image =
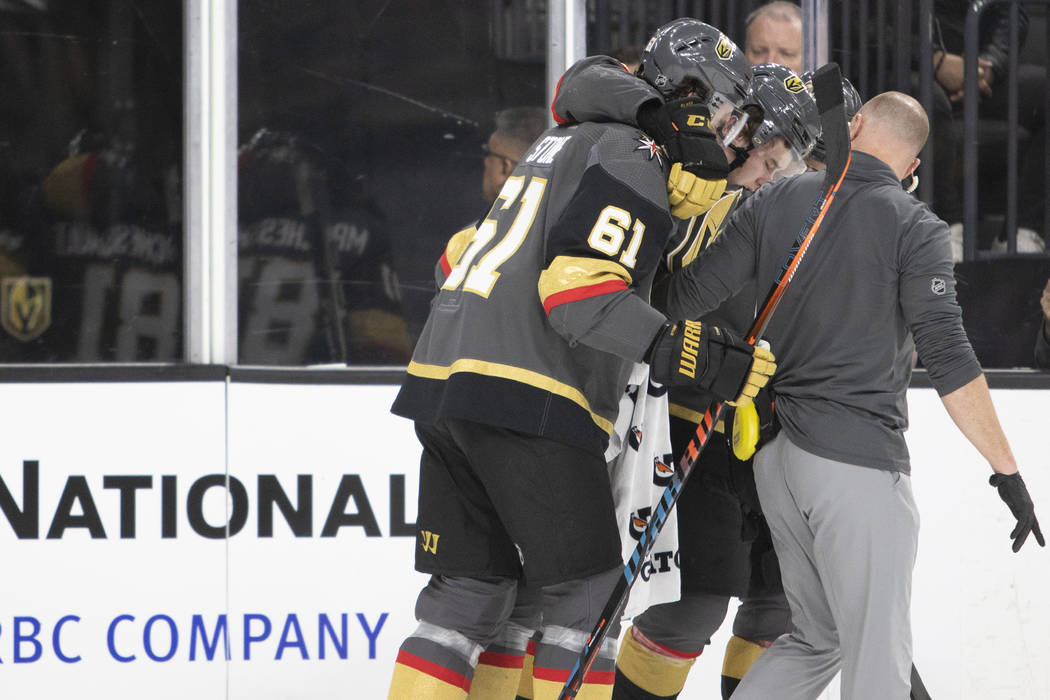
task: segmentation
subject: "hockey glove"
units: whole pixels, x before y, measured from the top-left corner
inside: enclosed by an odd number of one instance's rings
[[[709,180],[701,178],[683,169],[682,163],[674,162],[667,184],[669,205],[672,215],[681,219],[689,219],[707,212],[724,194],[727,183],[727,179]]]
[[[1034,511],[1034,505],[1024,482],[1019,473],[1009,474],[996,473],[990,477],[989,483],[997,489],[1000,497],[1007,504],[1017,523],[1010,536],[1013,541],[1012,551],[1018,552],[1031,532],[1040,546],[1045,546],[1044,538]]]
[[[726,185],[726,177],[730,169],[724,152],[711,126],[709,111],[695,98],[687,97],[664,104],[652,99],[640,107],[637,116],[638,126],[663,148],[673,166],[668,183],[669,202],[673,216],[684,219],[704,213],[723,195]]]
[[[676,323],[665,323],[654,339],[645,360],[651,365],[651,379],[665,385],[696,385],[711,392],[720,400],[729,400],[738,405],[748,404],[776,370],[775,359],[769,350],[743,342],[725,330],[714,325],[697,321],[685,321]]]

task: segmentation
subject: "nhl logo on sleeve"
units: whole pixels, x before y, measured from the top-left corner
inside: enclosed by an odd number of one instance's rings
[[[8,333],[20,341],[26,342],[36,339],[46,331],[51,324],[52,282],[49,277],[33,277],[24,276],[3,278],[0,282],[0,325]]]

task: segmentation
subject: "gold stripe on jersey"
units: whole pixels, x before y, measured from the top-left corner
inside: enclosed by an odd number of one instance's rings
[[[538,289],[541,302],[546,309],[550,297],[565,292],[580,290],[610,283],[621,283],[628,288],[632,282],[632,276],[626,268],[616,262],[594,258],[585,257],[557,256],[546,269],[542,271],[539,278]]]
[[[669,415],[682,419],[699,426],[703,421],[704,417],[704,413],[693,410],[679,404],[669,403],[668,408]],[[724,420],[719,420],[715,427],[715,432],[724,432]]]
[[[423,378],[441,380],[446,380],[454,373],[467,372],[515,381],[544,390],[572,401],[588,412],[593,422],[607,434],[611,434],[614,426],[612,422],[593,412],[587,399],[580,391],[571,386],[539,373],[509,365],[468,358],[462,358],[447,366],[409,362],[407,373]]]
[[[673,271],[680,269],[695,260],[702,250],[711,244],[724,230],[726,221],[740,199],[743,190],[738,189],[727,191],[704,215],[698,226],[693,224],[695,220],[690,222],[690,228],[687,241],[682,244],[687,246],[681,256],[674,254],[668,261],[668,267]],[[678,250],[682,249],[681,245]]]
[[[444,254],[444,258],[448,265],[449,269],[455,267],[463,253],[469,245],[476,233],[476,227],[473,224],[459,231],[452,236],[448,242]]]

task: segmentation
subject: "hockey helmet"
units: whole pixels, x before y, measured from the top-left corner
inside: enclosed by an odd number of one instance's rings
[[[694,94],[707,106],[715,127],[737,124],[733,136],[743,127],[747,115],[740,110],[746,101],[750,79],[749,64],[742,51],[717,28],[692,18],[679,18],[657,29],[643,50],[638,74],[660,92],[666,101]],[[730,142],[732,137],[724,137],[725,142]]]
[[[768,63],[753,66],[749,102],[759,107],[762,112],[761,120],[754,129],[751,141],[756,148],[778,136],[782,137],[791,148],[796,159],[801,163],[812,150],[821,131],[818,111],[815,99],[802,78],[786,67],[778,64]]]
[[[861,108],[863,101],[859,93],[849,80],[843,76],[842,81],[845,114],[847,120],[851,120]],[[818,137],[809,157],[821,163],[826,163],[826,155],[825,146],[822,138]],[[808,87],[812,90],[813,71],[808,71],[801,76]]]

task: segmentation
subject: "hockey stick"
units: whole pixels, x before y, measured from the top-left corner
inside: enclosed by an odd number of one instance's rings
[[[836,194],[848,167],[850,158],[849,135],[844,108],[841,75],[837,64],[829,63],[815,71],[813,83],[827,153],[827,167],[821,192],[787,255],[779,274],[749,332],[746,342],[753,344],[761,337]],[[570,700],[576,697],[587,673],[607,635],[613,622],[618,620],[639,570],[649,555],[668,516],[677,501],[697,459],[722,415],[724,406],[720,401],[707,410],[665,490],[623,571],[586,643],[580,653],[559,696],[560,700]]]

